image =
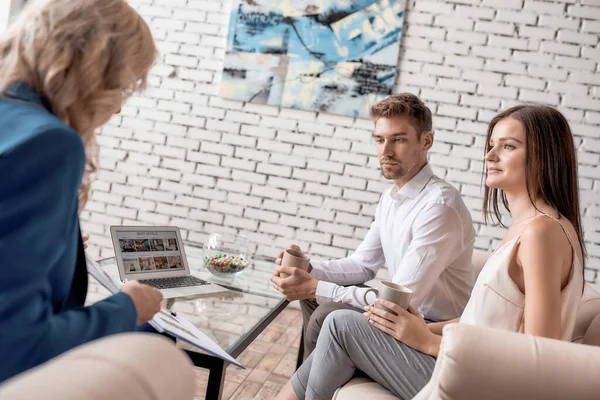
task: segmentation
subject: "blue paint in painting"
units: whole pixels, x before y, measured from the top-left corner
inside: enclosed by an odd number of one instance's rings
[[[301,19],[290,24],[290,36],[288,52],[291,59],[298,60],[307,60],[327,62],[340,62],[346,59],[343,54],[338,54],[342,47],[337,41],[335,34],[332,30],[318,23],[311,19]]]
[[[240,0],[239,6],[234,7],[231,14],[226,57],[220,95],[228,98],[309,110],[314,110],[368,118],[369,107],[392,92],[404,16],[404,11],[401,0],[290,0],[284,4],[278,1],[264,0]]]
[[[284,21],[285,17],[283,14],[272,11],[262,11],[253,7],[245,6],[240,5],[236,14],[234,22],[235,26],[231,51],[236,52],[253,52],[267,54],[287,54],[289,32],[288,31],[288,26]]]
[[[351,15],[375,4],[381,0],[332,0],[328,2],[324,2],[322,13],[316,19],[326,25],[329,25],[349,15]]]
[[[332,28],[340,42],[346,44],[349,49],[347,59],[352,60],[359,60],[368,55],[372,54],[394,42],[397,42],[402,29],[403,19],[403,11],[399,12],[388,4],[381,4],[381,7],[374,5],[368,9],[357,12],[342,19],[333,24]]]

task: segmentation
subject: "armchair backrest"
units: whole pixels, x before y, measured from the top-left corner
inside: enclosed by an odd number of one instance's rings
[[[584,288],[584,292],[580,303],[573,336],[573,342],[584,342],[590,344],[600,343],[600,322],[592,323],[595,317],[600,316],[600,293],[596,292],[590,285],[586,284]],[[475,278],[476,279],[491,254],[480,250],[474,250],[472,260]]]
[[[600,343],[600,326],[598,323],[592,324],[592,322],[596,317],[600,315],[600,293],[596,292],[590,285],[586,284],[584,288],[584,292],[580,303],[573,336],[573,341],[578,343],[582,341],[586,343]]]

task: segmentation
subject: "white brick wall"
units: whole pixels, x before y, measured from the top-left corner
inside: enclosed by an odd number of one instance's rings
[[[153,70],[150,89],[145,95],[134,98],[100,132],[102,170],[93,186],[92,198],[83,214],[84,229],[92,234],[90,250],[97,256],[111,256],[108,225],[126,223],[173,224],[181,227],[187,240],[203,241],[210,232],[221,230],[248,234],[259,254],[275,255],[275,249],[293,241],[306,247],[313,256],[338,257],[351,253],[368,229],[379,194],[387,185],[381,178],[370,137],[372,122],[347,117],[229,101],[217,96],[230,8],[229,0],[129,0],[149,21],[161,50],[162,60]],[[482,226],[481,189],[482,148],[487,123],[497,111],[523,101],[543,101],[556,106],[565,113],[573,127],[579,156],[585,236],[589,253],[586,279],[597,283],[600,266],[600,132],[600,2],[595,0],[456,0],[436,1],[409,0],[406,23],[398,68],[397,91],[409,91],[422,97],[433,110],[436,142],[429,157],[436,173],[459,188],[472,211],[478,234],[476,247],[491,250],[505,233],[501,228]]]

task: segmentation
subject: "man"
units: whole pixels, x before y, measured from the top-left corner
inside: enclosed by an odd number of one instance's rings
[[[290,300],[300,300],[304,318],[305,356],[309,355],[315,347],[320,327],[327,314],[336,309],[347,308],[363,311],[366,288],[356,286],[373,279],[381,266],[386,264],[393,282],[409,287],[414,292],[410,303],[430,321],[444,321],[459,317],[468,300],[473,284],[471,261],[475,236],[470,214],[456,188],[434,175],[427,161],[427,154],[433,143],[431,110],[417,97],[408,93],[393,95],[373,106],[370,114],[375,123],[374,141],[383,176],[395,184],[384,192],[377,207],[374,221],[361,244],[350,257],[327,261],[312,261],[306,271],[281,265],[271,279],[275,287]],[[375,300],[375,294],[371,292],[365,296],[369,304]],[[281,263],[281,252],[277,264]]]

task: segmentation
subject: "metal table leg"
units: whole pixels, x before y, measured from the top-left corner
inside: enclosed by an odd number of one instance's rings
[[[209,374],[206,395],[205,400],[221,400],[223,390],[225,375],[225,369],[228,364],[223,360],[217,357],[191,351],[185,351],[191,359],[194,365],[201,368],[205,368],[209,370]]]
[[[296,370],[300,367],[303,362],[304,354],[304,330],[303,328],[300,339],[298,355],[297,359]]]
[[[221,400],[223,390],[225,375],[225,370],[226,366],[224,361],[220,359],[215,359],[215,365],[209,368],[209,376],[206,394],[206,400]]]

